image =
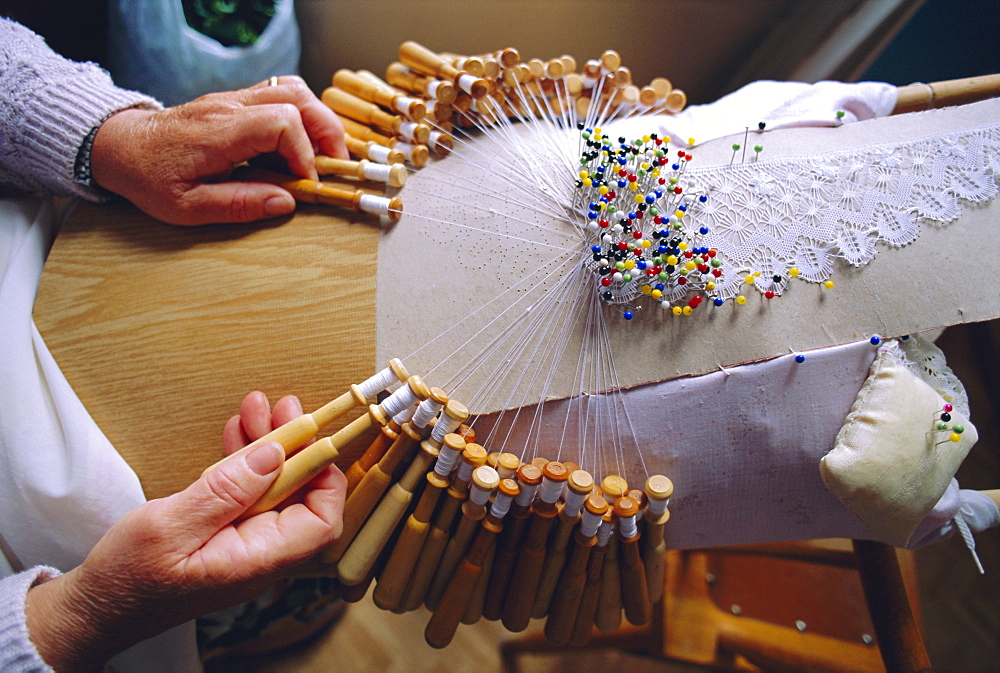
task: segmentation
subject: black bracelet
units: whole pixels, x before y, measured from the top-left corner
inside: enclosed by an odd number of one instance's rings
[[[83,140],[78,151],[74,165],[73,179],[75,183],[103,191],[99,186],[93,183],[93,179],[91,167],[91,158],[93,142],[101,125],[117,111],[105,115],[95,126],[93,126]]]

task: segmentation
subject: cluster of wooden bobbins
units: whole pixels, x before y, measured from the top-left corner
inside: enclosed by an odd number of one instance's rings
[[[464,56],[436,53],[412,41],[399,46],[399,61],[388,66],[384,79],[368,71],[339,70],[333,77],[332,86],[322,92],[322,101],[339,115],[345,128],[347,149],[354,158],[348,161],[319,155],[315,163],[318,174],[401,187],[406,181],[407,165],[416,168],[426,165],[432,153],[443,156],[454,150],[454,129],[486,128],[506,120],[524,120],[543,117],[570,124],[588,118],[588,111],[597,109],[607,116],[681,111],[686,103],[686,95],[662,77],[641,88],[632,83],[631,74],[615,51],[605,51],[600,58],[587,61],[578,74],[576,59],[566,55],[546,61],[537,58],[523,61],[515,48],[479,56]],[[368,187],[297,180],[257,171],[247,177],[279,183],[308,201],[336,205],[398,219],[404,207],[399,197],[386,197]]]
[[[433,612],[424,636],[433,647],[446,647],[460,623],[472,623],[482,618],[501,621],[511,632],[524,630],[532,618],[546,617],[545,634],[554,644],[585,643],[595,625],[607,633],[619,628],[623,614],[632,624],[646,624],[663,588],[665,547],[663,536],[673,484],[664,476],[651,476],[642,489],[630,488],[621,476],[606,476],[599,484],[588,472],[571,463],[538,458],[524,463],[513,453],[491,454],[475,441],[475,431],[465,424],[470,414],[462,404],[410,374],[397,359],[384,370],[314,412],[295,419],[255,442],[275,441],[284,447],[288,459],[275,483],[245,516],[272,509],[337,459],[342,449],[374,426],[380,430],[363,455],[347,470],[348,488],[342,536],[302,571],[336,578],[344,600],[361,600],[375,580],[374,602],[383,609],[402,612],[425,606]],[[305,447],[321,427],[359,405],[367,405],[367,412],[335,433]],[[398,383],[399,387],[377,404],[374,400]]]

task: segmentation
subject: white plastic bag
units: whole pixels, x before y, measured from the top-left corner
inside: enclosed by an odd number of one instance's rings
[[[277,4],[275,13],[255,44],[247,47],[225,47],[215,40],[196,31],[187,24],[180,0],[112,0],[110,11],[109,67],[117,85],[141,91],[157,98],[167,105],[179,104],[206,93],[229,90],[248,86],[273,76],[297,72],[301,46],[292,0],[282,0]]]

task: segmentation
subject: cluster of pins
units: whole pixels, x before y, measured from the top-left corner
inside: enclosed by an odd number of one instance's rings
[[[681,149],[674,158],[668,155],[667,148],[670,138],[651,134],[632,141],[620,136],[616,142],[603,134],[600,128],[580,127],[584,147],[580,160],[577,210],[586,212],[585,224],[591,256],[590,266],[597,276],[598,291],[603,301],[627,307],[621,312],[625,320],[632,320],[636,309],[629,304],[641,295],[651,299],[675,315],[689,315],[707,298],[718,306],[725,302],[713,294],[724,272],[717,250],[703,245],[700,240],[709,233],[708,227],[693,225],[694,208],[708,200],[708,195],[692,189],[684,183],[685,168],[694,157]]]
[[[952,419],[951,414],[954,406],[949,403],[945,403],[942,407],[941,411],[935,414],[934,432],[945,434],[947,437],[938,444],[948,441],[956,443],[960,441],[965,430],[964,426],[958,423],[951,423]]]
[[[387,368],[314,412],[295,419],[257,441],[277,441],[289,456],[276,482],[246,516],[273,509],[338,457],[343,448],[377,426],[378,435],[346,472],[348,488],[341,537],[302,570],[304,574],[334,577],[338,593],[347,601],[361,600],[375,580],[374,602],[383,609],[402,612],[425,606],[434,612],[424,634],[433,647],[445,647],[461,623],[473,623],[482,618],[501,621],[510,631],[524,631],[532,618],[546,618],[545,634],[555,644],[586,643],[595,625],[607,633],[619,628],[623,616],[635,625],[651,620],[651,605],[659,600],[664,582],[664,531],[673,484],[664,476],[649,477],[643,489],[631,488],[620,476],[607,476],[598,484],[590,473],[570,463],[536,459],[524,464],[512,453],[491,454],[475,440],[467,409],[393,360]],[[323,426],[360,405],[367,405],[367,412],[334,434],[302,448]],[[374,398],[395,388],[380,404]]]
[[[524,61],[513,47],[485,55],[467,56],[434,52],[415,42],[406,42],[399,47],[399,61],[389,65],[383,79],[369,71],[338,70],[320,99],[340,117],[345,127],[347,148],[353,158],[345,161],[318,155],[316,168],[320,175],[379,183],[395,188],[404,185],[408,168],[424,167],[432,155],[445,156],[455,148],[455,129],[485,128],[505,120],[522,120],[541,117],[567,125],[599,108],[604,117],[679,111],[686,105],[686,95],[662,77],[641,88],[632,83],[631,74],[615,51],[605,51],[599,59],[588,60],[578,74],[576,59],[567,55],[547,61],[535,58]],[[390,204],[388,200],[355,204],[357,209],[398,219],[403,207],[398,197]],[[360,188],[359,193],[374,195],[368,188]]]

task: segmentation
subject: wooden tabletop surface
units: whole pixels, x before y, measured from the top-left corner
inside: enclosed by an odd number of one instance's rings
[[[309,412],[375,372],[375,287],[378,223],[374,218],[337,209],[302,205],[294,216],[261,224],[176,227],[160,223],[121,201],[105,205],[81,204],[70,217],[55,241],[43,273],[34,310],[36,324],[72,387],[108,438],[137,472],[148,497],[159,497],[183,488],[222,455],[221,429],[248,391],[262,389],[273,402],[285,394],[297,394]]]

